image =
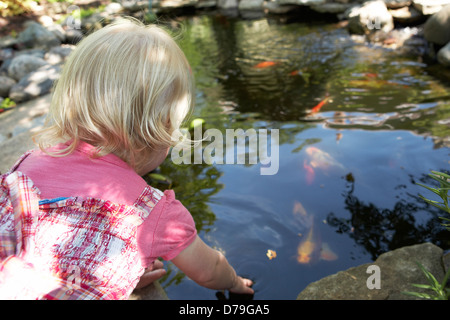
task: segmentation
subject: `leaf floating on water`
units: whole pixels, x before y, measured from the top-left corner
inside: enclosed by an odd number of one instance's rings
[[[270,249],[269,248],[266,254],[267,256],[271,261],[274,257],[275,259],[277,255],[275,251]]]

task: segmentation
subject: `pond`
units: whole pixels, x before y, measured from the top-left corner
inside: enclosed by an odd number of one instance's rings
[[[428,191],[416,185],[418,181],[432,186],[434,181],[427,176],[431,170],[449,172],[450,103],[449,83],[431,74],[428,64],[417,57],[399,55],[394,51],[357,41],[337,24],[317,21],[284,23],[266,18],[246,20],[211,14],[184,18],[181,44],[191,64],[196,80],[196,106],[192,119],[201,117],[203,131],[214,128],[224,133],[228,129],[265,129],[272,134],[278,129],[278,166],[275,174],[261,175],[261,162],[240,164],[174,164],[169,156],[157,172],[167,177],[169,181],[148,180],[160,189],[173,188],[179,200],[192,212],[200,235],[209,245],[223,252],[239,274],[254,279],[255,299],[294,299],[310,283],[329,275],[373,260],[383,252],[404,246],[429,241],[446,249],[450,248],[449,238],[438,217],[443,213],[419,199],[419,193],[436,200]],[[217,292],[199,286],[185,276],[170,262],[166,262],[167,276],[160,281],[170,299],[217,299]],[[310,253],[304,244],[310,239]]]

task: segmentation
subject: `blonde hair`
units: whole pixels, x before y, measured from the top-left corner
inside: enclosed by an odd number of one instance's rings
[[[154,25],[145,25],[132,18],[126,18],[109,25],[89,35],[79,43],[66,62],[60,77],[55,84],[49,114],[44,128],[35,134],[34,139],[41,149],[54,156],[64,156],[73,152],[80,140],[94,145],[96,149],[95,157],[113,153],[136,169],[146,160],[141,156],[156,150],[173,146],[172,133],[180,128],[185,118],[190,114],[194,95],[192,71],[184,54],[170,34],[161,27]],[[47,148],[60,142],[70,141],[69,147],[57,152],[50,153]]]

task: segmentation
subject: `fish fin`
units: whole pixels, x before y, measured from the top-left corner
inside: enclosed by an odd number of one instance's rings
[[[328,261],[333,261],[337,259],[338,258],[337,254],[333,252],[327,243],[323,243],[322,246],[320,256],[321,259]]]
[[[313,167],[311,167],[304,159],[304,168],[306,171],[306,182],[308,185],[312,184],[314,180],[315,174]]]

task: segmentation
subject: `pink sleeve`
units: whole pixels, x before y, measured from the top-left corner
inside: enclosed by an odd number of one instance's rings
[[[137,231],[137,237],[138,249],[145,268],[159,256],[165,260],[170,260],[174,258],[192,243],[197,234],[194,221],[189,211],[176,199],[173,190],[166,190],[164,195],[151,212]]]

